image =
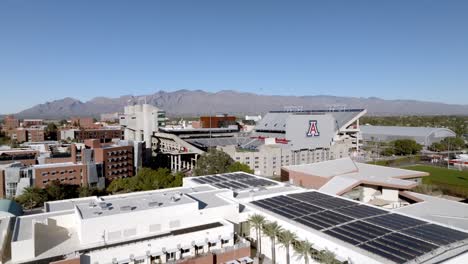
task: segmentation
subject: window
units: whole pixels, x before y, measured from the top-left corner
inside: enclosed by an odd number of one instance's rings
[[[189,253],[190,251],[190,249],[188,248],[183,249],[181,250],[182,254]]]
[[[218,244],[215,242],[209,242],[208,245],[210,248],[213,247],[214,247]]]
[[[170,252],[166,254],[166,256],[167,260],[175,260],[176,254],[176,252]]]

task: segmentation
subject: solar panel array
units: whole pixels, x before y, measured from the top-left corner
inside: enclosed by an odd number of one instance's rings
[[[428,253],[442,246],[468,239],[468,233],[466,233],[406,216],[397,214],[349,200],[313,191],[279,196],[250,202],[257,206],[321,232],[380,256],[396,263],[405,263]]]
[[[269,186],[278,185],[275,182],[268,180],[255,177],[246,173],[228,173],[217,175],[208,176],[194,177],[192,180],[198,183],[203,184],[210,184],[216,187],[221,188],[227,188],[233,190],[243,190],[252,188],[265,187]]]

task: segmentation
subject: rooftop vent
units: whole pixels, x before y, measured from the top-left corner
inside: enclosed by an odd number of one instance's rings
[[[124,205],[126,206],[122,206],[121,205],[120,210],[125,211],[130,211],[136,208],[128,205]]]
[[[156,201],[151,201],[153,202],[149,202],[148,205],[150,207],[154,207],[162,205],[160,203]]]

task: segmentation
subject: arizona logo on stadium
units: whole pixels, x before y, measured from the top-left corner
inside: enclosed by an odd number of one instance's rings
[[[315,137],[320,135],[320,134],[318,130],[317,124],[317,120],[310,120],[309,122],[309,126],[307,134],[307,137]]]

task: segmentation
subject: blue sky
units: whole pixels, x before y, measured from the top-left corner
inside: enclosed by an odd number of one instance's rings
[[[152,93],[159,90],[198,89],[216,91],[228,89],[266,94],[295,95],[312,95],[325,94],[341,96],[369,97],[374,96],[389,99],[413,99],[463,104],[468,104],[468,1],[409,1],[405,0],[379,1],[285,1],[266,0],[206,1],[202,0],[128,1],[0,0],[0,113],[16,112],[39,103],[70,96],[85,101],[97,96],[116,97],[127,94],[139,95]]]

